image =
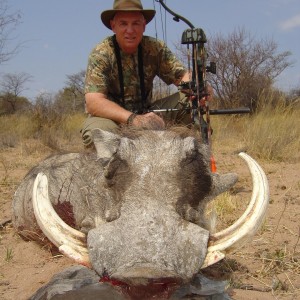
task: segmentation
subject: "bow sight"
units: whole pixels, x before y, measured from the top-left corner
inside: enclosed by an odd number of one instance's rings
[[[206,81],[205,75],[207,71],[213,74],[216,74],[216,63],[211,61],[210,61],[208,66],[206,61],[208,57],[204,45],[207,41],[206,36],[202,28],[191,28],[184,31],[182,35],[181,44],[187,45],[189,51],[189,45],[192,45],[193,49],[193,59],[192,57],[193,65],[193,69],[191,81],[188,83],[183,83],[179,85],[183,89],[189,88],[201,98],[208,95],[205,89]],[[197,92],[197,86],[200,89]]]

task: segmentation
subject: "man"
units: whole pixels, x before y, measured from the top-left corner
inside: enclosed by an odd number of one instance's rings
[[[91,130],[95,128],[112,131],[123,125],[128,125],[150,129],[162,129],[166,126],[163,118],[153,112],[146,112],[151,108],[175,108],[185,95],[177,93],[166,98],[152,103],[152,95],[153,81],[156,75],[166,83],[179,85],[181,81],[190,81],[189,74],[185,68],[168,49],[164,43],[153,38],[143,35],[147,24],[152,20],[155,14],[155,10],[143,8],[140,0],[115,0],[112,10],[102,11],[101,19],[105,26],[112,30],[114,35],[107,38],[95,47],[90,54],[86,73],[85,92],[86,110],[89,115],[85,122],[81,131],[84,145],[88,146],[92,143]]]

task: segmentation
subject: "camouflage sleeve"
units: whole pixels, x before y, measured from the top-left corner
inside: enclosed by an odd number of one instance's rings
[[[107,70],[108,70],[108,66],[109,62],[107,59],[107,52],[102,49],[100,44],[93,49],[89,56],[85,80],[85,93],[94,92],[99,92],[107,95],[108,77],[104,74],[109,74]]]
[[[173,84],[177,81],[181,79],[181,77],[188,71],[185,67],[171,51],[162,41],[161,43],[162,47],[160,51],[160,64],[159,77],[167,84]]]

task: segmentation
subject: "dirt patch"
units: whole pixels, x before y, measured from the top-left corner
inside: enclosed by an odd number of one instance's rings
[[[299,299],[300,279],[300,184],[300,162],[288,163],[273,163],[259,161],[267,175],[270,187],[270,202],[266,220],[258,234],[245,246],[236,253],[227,255],[226,260],[219,266],[223,273],[230,278],[231,285],[230,292],[233,299],[245,300],[264,299]],[[11,203],[13,195],[18,185],[27,172],[36,164],[52,152],[46,148],[36,147],[22,144],[15,148],[0,150],[0,190],[1,194],[0,203],[0,299],[6,300],[15,299],[28,299],[37,289],[50,280],[53,275],[69,266],[73,265],[72,261],[61,255],[54,255],[46,248],[42,248],[33,242],[22,240],[15,231],[10,223],[11,215]],[[234,220],[241,214],[251,196],[251,179],[248,169],[243,161],[229,151],[215,154],[219,172],[236,172],[239,176],[239,181],[232,192],[238,200],[235,211],[226,218]]]

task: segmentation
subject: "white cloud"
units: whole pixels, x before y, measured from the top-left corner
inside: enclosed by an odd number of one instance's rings
[[[280,28],[283,30],[288,30],[293,29],[297,27],[300,27],[300,14],[297,15],[285,21],[280,24]]]

